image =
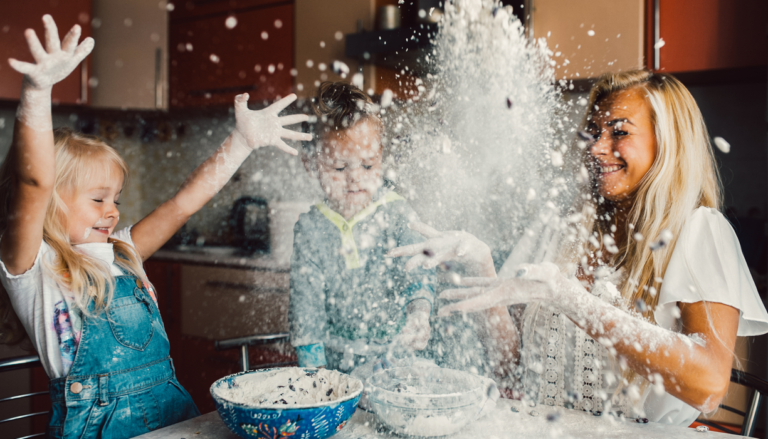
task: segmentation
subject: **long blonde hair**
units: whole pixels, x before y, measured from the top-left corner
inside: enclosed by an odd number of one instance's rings
[[[624,269],[627,275],[619,290],[627,305],[642,300],[647,306],[642,315],[653,321],[653,312],[658,302],[658,293],[672,253],[685,223],[695,209],[702,206],[721,209],[721,183],[707,129],[699,107],[686,87],[671,75],[654,73],[644,70],[605,74],[600,77],[590,92],[588,111],[585,120],[589,118],[599,102],[616,92],[636,88],[642,89],[650,105],[657,146],[657,155],[651,167],[642,179],[634,196],[634,202],[627,216],[626,241],[617,243],[618,250],[610,264]],[[595,193],[589,207],[594,210],[592,230],[602,244],[602,237],[611,233],[612,221],[605,219],[612,216],[614,206],[606,200],[601,203],[594,203],[600,196]],[[661,239],[663,233],[669,238],[666,245],[652,251],[648,243]]]
[[[78,307],[85,314],[97,313],[108,307],[114,292],[115,280],[106,264],[76,251],[69,239],[68,208],[59,195],[65,191],[76,191],[81,188],[97,174],[107,173],[108,178],[116,171],[122,175],[124,182],[128,175],[127,165],[116,150],[96,137],[74,132],[66,128],[54,129],[55,155],[55,172],[54,189],[46,211],[43,228],[43,240],[54,250],[56,257],[51,261],[45,261],[45,267],[60,286],[72,292]],[[5,232],[11,208],[13,189],[16,179],[11,157],[7,157],[0,170],[0,236]],[[113,246],[116,264],[128,274],[136,276],[147,282],[140,257],[132,246],[122,241],[109,239]],[[12,342],[20,340],[24,334],[18,334],[20,326],[8,300],[7,293],[3,289],[0,293],[0,342]],[[90,301],[93,301],[93,309],[89,310]]]
[[[579,257],[590,253],[587,247],[591,245],[602,250],[602,258],[596,258],[598,263],[624,268],[626,275],[619,288],[626,309],[634,307],[649,321],[656,322],[653,313],[657,305],[661,283],[685,222],[697,207],[721,208],[721,183],[708,133],[700,109],[686,87],[671,75],[654,73],[643,69],[602,75],[592,88],[583,125],[584,128],[601,101],[616,92],[638,88],[643,90],[650,107],[657,145],[657,154],[652,166],[642,179],[634,196],[634,202],[627,216],[626,240],[617,243],[613,254],[608,251],[604,237],[612,234],[615,206],[594,192],[595,182],[590,180],[591,197],[582,207],[581,240],[574,248],[566,249],[566,254],[576,249]],[[638,373],[630,369],[625,369],[613,398],[623,399],[623,390],[634,383],[640,386],[640,392],[626,401],[634,405],[639,401],[635,399],[647,390],[649,382],[641,379]],[[662,238],[663,233],[668,240],[665,245],[653,251],[649,244]],[[589,244],[591,238],[598,240]]]

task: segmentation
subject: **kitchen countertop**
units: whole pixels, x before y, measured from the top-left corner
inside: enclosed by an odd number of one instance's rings
[[[290,262],[277,260],[268,254],[242,255],[237,253],[234,247],[198,247],[188,246],[175,249],[161,249],[154,253],[149,260],[160,260],[177,262],[194,265],[204,265],[228,268],[238,268],[265,271],[290,272]]]
[[[740,436],[711,432],[702,433],[690,428],[653,423],[641,424],[631,420],[623,420],[610,416],[596,417],[590,414],[580,411],[540,406],[533,408],[523,408],[521,402],[501,399],[488,415],[472,423],[456,434],[444,437],[450,439],[485,437],[525,439],[530,438],[554,437],[561,438],[595,438],[599,439],[626,438],[723,438]],[[215,411],[199,417],[140,436],[141,439],[240,439],[229,430]],[[401,437],[388,432],[376,432],[375,416],[362,410],[357,410],[344,429],[332,438],[337,439],[384,439]],[[532,411],[538,412],[537,416],[530,415]],[[519,412],[512,411],[512,407],[516,408]]]

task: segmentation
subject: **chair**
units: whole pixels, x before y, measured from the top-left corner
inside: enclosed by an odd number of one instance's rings
[[[0,373],[21,369],[30,369],[34,367],[38,367],[42,365],[40,360],[37,355],[24,356],[0,360]],[[43,412],[39,412],[26,414],[3,419],[0,419],[0,424],[4,424],[10,422],[49,414],[48,410]],[[12,396],[0,399],[0,403],[32,397],[40,395],[47,395],[49,391],[36,392]],[[21,437],[17,439],[26,439],[45,436],[44,432]]]
[[[244,372],[250,370],[249,357],[249,346],[265,345],[269,344],[289,341],[290,337],[290,333],[278,333],[274,334],[260,334],[230,339],[215,341],[215,350],[225,350],[239,348],[241,352],[241,365]],[[260,369],[273,367],[296,366],[298,362],[284,362],[280,363],[275,363],[260,365],[253,369]]]
[[[752,389],[753,393],[752,400],[746,412],[727,406],[721,404],[719,407],[726,410],[741,416],[744,418],[741,428],[741,436],[752,436],[757,422],[758,412],[763,399],[768,393],[768,382],[754,375],[732,368],[730,381]],[[711,421],[698,420],[698,422],[724,431],[730,431],[727,427]]]

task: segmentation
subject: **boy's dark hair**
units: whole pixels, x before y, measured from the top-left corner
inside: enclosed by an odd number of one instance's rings
[[[358,87],[346,82],[332,82],[328,81],[321,84],[311,103],[311,108],[317,120],[311,123],[305,121],[303,131],[313,134],[313,140],[302,143],[306,153],[314,153],[317,142],[321,137],[329,133],[344,130],[352,126],[359,120],[366,118],[372,118],[377,124],[381,123],[379,117],[371,108],[373,103],[370,97]]]

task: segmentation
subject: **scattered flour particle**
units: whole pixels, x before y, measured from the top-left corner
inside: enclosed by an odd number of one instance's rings
[[[232,29],[236,27],[238,22],[236,17],[232,16],[229,16],[225,21],[225,25],[228,29]]]
[[[381,108],[385,108],[389,107],[392,103],[393,97],[393,93],[390,89],[386,89],[382,92],[381,99]]]
[[[662,37],[655,43],[654,47],[655,49],[659,49],[665,46],[665,42]]]
[[[590,30],[592,29],[588,30],[587,34],[589,35],[587,36],[594,36],[595,34],[594,30]]]
[[[721,137],[716,137],[713,139],[715,144],[720,151],[724,153],[729,153],[730,151],[730,145],[726,140]]]

